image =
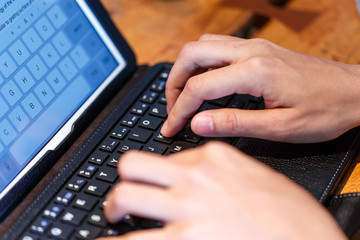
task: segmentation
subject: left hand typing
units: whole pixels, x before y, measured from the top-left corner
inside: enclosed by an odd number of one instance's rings
[[[105,239],[132,240],[204,240],[277,239],[347,239],[328,212],[307,192],[284,176],[276,172],[258,161],[223,143],[211,143],[201,147],[165,157],[138,152],[131,152],[124,155],[119,164],[119,171],[122,181],[108,196],[108,203],[105,208],[105,214],[110,222],[115,223],[128,214],[164,221],[165,227],[158,229],[136,231],[123,236]]]

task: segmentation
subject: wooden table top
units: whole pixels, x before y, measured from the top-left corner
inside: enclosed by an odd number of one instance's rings
[[[223,5],[223,0],[121,0],[103,0],[102,2],[106,7],[119,30],[120,30],[132,47],[138,59],[138,64],[148,64],[152,65],[162,61],[175,61],[178,54],[184,44],[190,41],[196,40],[204,33],[232,34],[249,19],[252,14],[248,9],[236,9]]]
[[[163,61],[175,61],[177,56],[183,45],[187,42],[196,40],[204,33],[211,33],[232,35],[249,21],[254,14],[261,14],[269,17],[270,21],[252,36],[267,39],[285,47],[306,53],[350,64],[360,64],[360,20],[354,0],[342,0],[341,3],[337,0],[292,0],[283,8],[276,8],[270,5],[267,0],[159,0],[102,0],[116,25],[130,44],[137,56],[138,64],[153,64]],[[360,192],[360,166],[358,164],[346,184],[338,191],[342,193]]]

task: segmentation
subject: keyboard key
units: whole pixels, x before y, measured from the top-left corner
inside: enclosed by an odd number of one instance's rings
[[[23,106],[27,113],[31,118],[35,118],[40,112],[42,110],[42,106],[40,103],[32,93],[26,97],[22,102],[22,106]]]
[[[66,85],[66,81],[59,71],[57,70],[59,69],[55,69],[47,76],[47,80],[50,85],[55,92],[57,93],[61,91]]]
[[[60,59],[60,58],[57,52],[53,46],[49,43],[43,47],[40,51],[40,54],[42,58],[49,68],[53,67]]]
[[[65,240],[70,239],[70,237],[72,234],[74,230],[74,228],[70,226],[63,224],[59,223],[55,223],[49,230],[49,235],[51,238],[52,239],[61,240]]]
[[[78,172],[78,176],[81,176],[87,178],[91,178],[95,173],[98,169],[96,166],[89,164],[85,164],[87,165],[82,166]]]
[[[76,196],[75,194],[69,191],[63,190],[55,197],[55,202],[65,206],[68,206],[71,202]]]
[[[99,50],[103,48],[103,44],[102,41],[96,33],[92,30],[91,29],[91,33],[83,40],[82,45],[83,47],[90,57],[92,57],[96,55],[99,51]]]
[[[101,232],[102,231],[98,228],[93,226],[87,225],[85,225],[81,227],[77,230],[75,237],[76,235],[76,239],[85,240],[91,240],[95,239],[100,236]]]
[[[53,25],[58,29],[67,21],[67,17],[66,16],[63,12],[61,8],[57,5],[56,5],[50,9],[47,14],[48,17]]]
[[[109,184],[102,181],[94,180],[90,182],[85,189],[85,192],[92,195],[100,197],[103,197],[106,193],[109,190],[110,186]]]
[[[5,119],[1,122],[0,123],[0,138],[5,145],[9,145],[16,137],[17,135],[16,130],[15,130],[7,119]]]
[[[139,127],[147,129],[156,131],[162,123],[162,121],[161,119],[149,116],[147,116],[141,119]]]
[[[78,71],[72,60],[68,57],[66,57],[60,62],[59,67],[62,73],[68,81],[71,81],[75,76],[78,72]]]
[[[69,191],[70,190],[77,192],[80,192],[83,187],[84,187],[87,182],[87,181],[81,178],[75,176],[75,178],[74,176],[71,180],[70,179],[66,185],[66,187]]]
[[[82,39],[91,28],[91,27],[87,19],[81,14],[77,14],[77,15],[70,23],[66,25],[64,29],[65,33],[72,43],[76,44],[80,39]]]
[[[8,105],[2,97],[0,95],[0,118],[5,115],[5,113],[9,110],[9,106]]]
[[[23,110],[20,106],[18,106],[9,114],[9,118],[13,125],[18,130],[16,131],[21,132],[30,122],[29,118],[27,116]]]
[[[143,96],[142,94],[141,101],[143,102],[151,104],[154,103],[158,96],[158,93],[151,91],[147,91]]]
[[[118,224],[116,225],[111,225],[104,230],[104,237],[118,236],[123,235],[127,233],[138,229],[121,224]]]
[[[55,32],[55,30],[54,28],[47,17],[45,16],[44,16],[40,18],[36,24],[35,22],[35,28],[42,38],[45,41],[51,37]]]
[[[120,140],[124,139],[127,134],[128,134],[129,130],[128,128],[120,126],[116,126],[111,132],[110,136],[114,138],[120,139]]]
[[[21,92],[13,80],[9,80],[1,89],[1,92],[2,94],[10,105],[12,106],[22,97],[22,93]]]
[[[30,71],[37,80],[40,80],[46,73],[48,69],[47,68],[44,63],[40,58],[39,56],[35,56],[33,59],[28,62],[27,66]]]
[[[19,171],[22,169],[22,168],[17,161],[14,161],[10,154],[4,153],[6,154],[2,155],[2,161],[0,161],[0,163],[1,175],[2,175],[4,179],[10,179],[14,177],[14,172]],[[4,186],[6,185],[1,185]]]
[[[167,80],[169,76],[170,72],[170,69],[166,69],[168,70],[164,70],[160,75],[160,79],[163,80]]]
[[[6,78],[7,78],[15,71],[17,67],[13,60],[11,58],[8,53],[4,52],[0,57],[0,70],[5,77]]]
[[[121,156],[121,154],[116,152],[117,153],[113,153],[107,161],[106,165],[109,166],[117,168],[118,163]]]
[[[166,105],[162,104],[155,104],[151,109],[149,113],[151,115],[156,117],[167,118],[167,112]]]
[[[72,44],[68,39],[63,32],[59,32],[52,40],[52,42],[54,45],[56,49],[60,54],[60,55],[64,55],[71,49],[72,45]]]
[[[40,238],[38,237],[40,236],[36,235],[33,234],[29,232],[27,233],[26,233],[19,238],[22,240],[37,240]]]
[[[102,165],[105,160],[109,157],[109,154],[105,152],[99,151],[94,152],[88,159],[90,163],[93,163],[98,165]]]
[[[179,152],[184,150],[192,148],[196,146],[195,144],[191,144],[186,142],[181,141],[177,141],[175,142],[174,142],[170,148],[170,151],[173,153]]]
[[[105,166],[97,173],[96,178],[96,179],[111,183],[114,183],[118,177],[118,174],[116,169]]]
[[[161,80],[160,79],[156,80],[152,85],[151,83],[150,89],[153,91],[159,92],[163,92],[165,89],[166,82],[165,80]]]
[[[108,224],[104,215],[103,211],[96,211],[90,215],[88,219],[88,223],[95,226],[102,227],[102,228],[107,226]]]
[[[121,143],[118,149],[118,151],[124,153],[130,150],[141,150],[143,146],[141,143],[131,142],[133,141],[127,141],[129,142],[125,142]]]
[[[89,58],[84,50],[81,45],[79,45],[72,51],[71,51],[70,55],[72,59],[75,63],[79,69],[81,69],[88,63],[90,59]]]
[[[138,128],[136,129],[135,129],[130,133],[129,138],[131,140],[143,143],[145,143],[149,140],[152,135],[152,133],[153,132]]]
[[[119,144],[119,141],[112,139],[109,137],[103,141],[100,145],[100,149],[101,149],[108,152],[113,152]]]
[[[103,70],[99,64],[95,61],[91,63],[84,69],[84,74],[86,78],[89,83],[90,84],[95,87],[99,86],[106,77],[106,76]]]
[[[19,65],[23,64],[30,56],[30,54],[29,52],[25,46],[22,42],[21,40],[17,40],[11,47],[10,45],[9,51],[10,53],[17,63]]]
[[[122,119],[120,123],[123,125],[130,127],[134,127],[137,122],[138,122],[139,118],[140,117],[133,115],[129,114],[127,115]]]
[[[149,107],[149,105],[145,103],[143,103],[139,102],[135,104],[131,109],[131,113],[133,113],[140,116],[143,116]]]
[[[73,203],[73,207],[81,209],[88,211],[91,211],[95,206],[98,202],[98,198],[95,198],[95,197],[83,194],[84,195],[79,196],[75,199]]]
[[[118,64],[115,59],[107,49],[104,49],[100,54],[98,57],[100,63],[103,68],[106,72],[110,72],[114,70]]]
[[[41,235],[44,235],[50,227],[51,226],[51,222],[48,220],[42,219],[44,218],[39,218],[30,226],[30,230],[34,233]]]
[[[50,204],[43,212],[43,217],[47,218],[51,220],[57,220],[59,218],[63,211],[64,210],[63,207],[55,204]]]
[[[63,223],[67,223],[75,226],[79,226],[82,222],[86,216],[86,213],[80,210],[72,209],[68,208],[63,214],[61,218],[60,218]]]
[[[33,53],[42,45],[42,41],[40,37],[35,31],[33,28],[30,28],[22,37],[22,39],[25,43],[28,48]]]
[[[150,142],[144,146],[143,150],[148,152],[160,154],[161,155],[165,153],[168,148],[166,145],[159,143],[154,142]]]
[[[165,95],[165,93],[162,93],[159,98],[159,103],[166,105],[167,103]]]
[[[193,143],[199,143],[201,137],[192,132],[192,131],[189,125],[183,129],[183,130],[178,133],[178,139]]]
[[[67,16],[68,17],[73,17],[78,12],[78,8],[76,2],[75,2],[71,0],[62,0],[58,2],[60,7]]]
[[[156,141],[162,143],[170,144],[175,140],[172,138],[168,138],[163,136],[160,132],[161,131],[157,131],[156,135],[155,133],[154,141]]]
[[[19,72],[14,75],[14,79],[15,81],[24,93],[26,93],[35,85],[35,81],[34,79],[31,75],[26,68],[22,68]]]
[[[35,93],[38,98],[44,106],[48,105],[50,102],[55,96],[55,95],[49,86],[45,81],[44,81],[40,83],[34,90]]]

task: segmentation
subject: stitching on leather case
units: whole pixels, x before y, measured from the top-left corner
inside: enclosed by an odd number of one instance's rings
[[[358,140],[360,136],[360,133],[358,133],[356,138],[355,139],[352,143],[349,149],[346,154],[342,160],[340,165],[339,165],[332,178],[327,186],[320,199],[320,202],[322,202],[327,194],[330,188],[333,183],[335,178],[338,174],[338,173],[343,166],[343,165],[345,161],[348,157],[348,156],[351,151],[349,150],[353,149],[353,148],[355,144]]]
[[[334,199],[348,198],[355,197],[360,197],[360,192],[355,192],[357,193],[350,193],[338,195],[334,196]]]

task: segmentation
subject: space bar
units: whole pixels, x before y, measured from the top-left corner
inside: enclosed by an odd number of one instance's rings
[[[52,136],[62,122],[63,123],[73,111],[84,99],[89,94],[91,89],[83,77],[80,76],[72,82],[70,86],[46,109],[33,125],[30,126],[10,148],[10,152],[20,165],[23,165],[34,153],[40,149],[48,138]]]

